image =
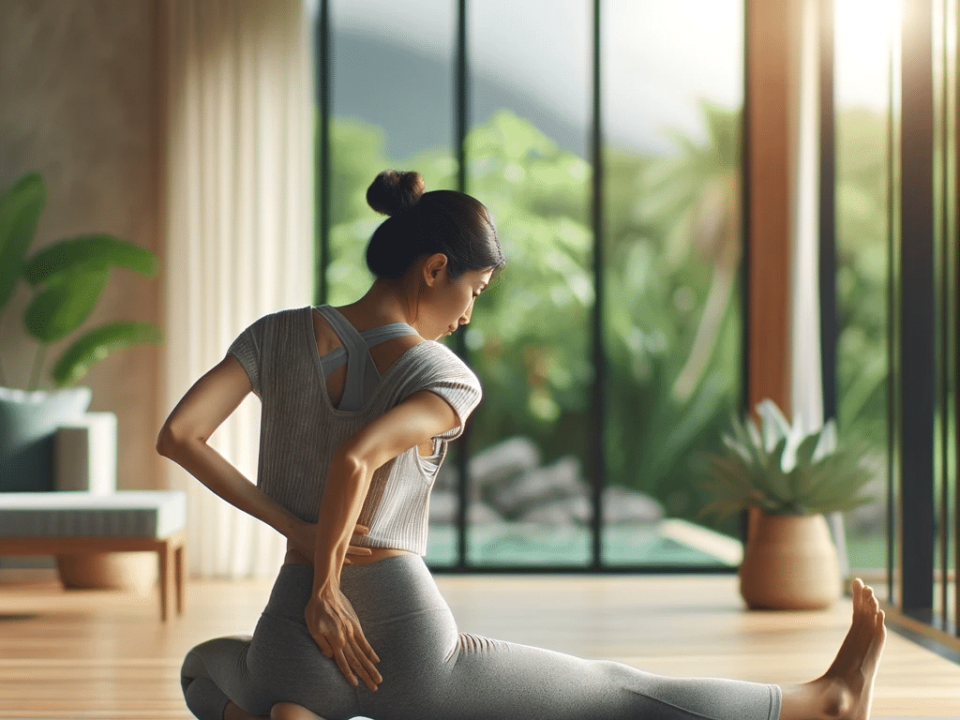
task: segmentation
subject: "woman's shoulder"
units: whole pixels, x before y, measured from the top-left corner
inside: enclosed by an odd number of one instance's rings
[[[471,384],[479,383],[476,375],[466,362],[451,349],[443,343],[432,340],[424,340],[411,349],[416,352],[416,361],[411,364],[413,372],[422,377],[447,377],[469,382]]]
[[[305,307],[290,308],[282,309],[270,312],[260,316],[248,326],[248,329],[258,329],[262,330],[271,328],[288,326],[295,323],[303,324],[303,317],[308,317],[312,311],[312,306],[303,306]]]

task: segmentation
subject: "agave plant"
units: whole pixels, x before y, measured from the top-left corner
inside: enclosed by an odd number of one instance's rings
[[[58,241],[27,257],[46,198],[46,186],[40,174],[28,174],[0,195],[0,313],[12,298],[21,280],[27,281],[33,294],[23,317],[24,328],[39,342],[28,389],[38,387],[50,344],[79,331],[94,309],[114,267],[123,267],[147,276],[157,273],[157,261],[152,252],[104,233],[87,234]],[[152,323],[133,321],[107,323],[91,329],[77,336],[52,365],[49,375],[54,386],[63,387],[78,382],[90,367],[114,352],[139,344],[161,342],[161,331]],[[7,381],[0,366],[0,386]]]
[[[805,515],[849,510],[872,500],[863,491],[873,474],[861,464],[861,455],[852,449],[838,449],[835,423],[831,420],[816,432],[806,433],[797,418],[791,425],[774,402],[765,399],[755,407],[761,424],[748,417],[744,422],[734,417],[731,432],[723,435],[726,453],[707,455],[711,477],[704,487],[717,497],[704,510],[726,515],[751,507],[757,507],[770,514],[789,515]]]

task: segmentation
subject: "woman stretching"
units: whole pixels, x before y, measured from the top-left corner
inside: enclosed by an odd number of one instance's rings
[[[376,280],[364,296],[346,307],[309,307],[278,312],[256,321],[235,340],[224,360],[202,377],[176,406],[160,433],[158,448],[228,502],[275,528],[288,539],[286,558],[252,638],[219,638],[194,647],[182,666],[182,682],[187,706],[201,720],[260,717],[344,720],[361,714],[379,720],[601,720],[688,719],[761,720],[868,719],[874,678],[885,637],[882,613],[871,589],[853,582],[853,624],[833,664],[822,677],[804,685],[778,686],[717,679],[677,679],[652,675],[615,662],[585,660],[554,652],[461,633],[424,563],[430,490],[451,440],[457,437],[482,396],[476,376],[437,339],[469,322],[474,302],[505,262],[488,210],[471,196],[451,191],[425,192],[418,173],[384,172],[371,184],[366,197],[374,209],[389,216],[372,235],[365,259]],[[205,442],[251,390],[262,400],[259,475],[255,486]]]

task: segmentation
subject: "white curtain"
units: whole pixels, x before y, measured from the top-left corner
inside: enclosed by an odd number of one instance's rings
[[[794,415],[808,434],[820,429],[824,422],[821,361],[819,283],[819,256],[820,90],[819,51],[821,14],[828,10],[817,0],[801,0],[795,114],[796,124],[793,159],[794,175],[792,228],[793,232],[793,254],[791,352],[791,403]],[[842,514],[834,513],[827,517],[838,550],[841,572],[844,576],[849,574]]]
[[[313,259],[313,93],[309,14],[301,0],[167,0],[167,91],[165,292],[166,296],[166,406],[170,409],[195,380],[222,359],[231,341],[246,325],[267,312],[311,303]],[[275,531],[228,505],[170,462],[169,485],[188,490],[188,559],[191,575],[237,578],[272,574],[282,560],[284,541]],[[251,479],[256,479],[259,405],[252,394],[211,439],[211,444]]]
[[[793,155],[794,179],[793,196],[793,262],[791,347],[792,351],[791,400],[794,416],[799,418],[806,432],[817,431],[823,424],[823,414],[818,263],[819,259],[819,147],[820,141],[819,112],[819,27],[821,8],[818,0],[802,0],[799,39],[797,95]]]

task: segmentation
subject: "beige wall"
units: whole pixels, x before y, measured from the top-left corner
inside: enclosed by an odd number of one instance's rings
[[[48,205],[39,225],[37,246],[62,237],[89,231],[107,231],[161,254],[159,158],[162,123],[159,0],[0,0],[0,187],[6,188],[24,173],[35,169],[45,175],[49,190]],[[151,488],[160,485],[159,459],[153,449],[158,420],[164,408],[159,407],[161,349],[150,347],[119,353],[96,366],[83,381],[94,389],[92,409],[116,412],[119,422],[118,483],[122,488]],[[123,319],[161,321],[161,278],[151,279],[115,270],[91,323]],[[10,386],[26,385],[35,346],[19,325],[27,295],[23,288],[0,321],[0,353]]]

